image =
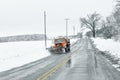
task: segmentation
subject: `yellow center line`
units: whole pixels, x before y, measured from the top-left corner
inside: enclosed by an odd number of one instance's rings
[[[37,78],[36,80],[47,80],[50,76],[54,75],[52,74],[54,73],[68,62],[74,54],[77,54],[77,51],[80,49],[78,49],[71,54],[71,55],[66,58],[61,62],[57,64],[57,65],[53,67],[47,72],[46,72]]]

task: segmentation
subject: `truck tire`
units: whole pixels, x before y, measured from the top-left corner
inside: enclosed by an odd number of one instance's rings
[[[68,48],[65,48],[65,52],[68,52]]]
[[[68,47],[68,51],[70,52],[70,47]]]
[[[70,45],[69,44],[67,45],[68,51],[69,53],[70,51]]]

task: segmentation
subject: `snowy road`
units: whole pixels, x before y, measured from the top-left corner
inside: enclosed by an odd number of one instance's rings
[[[92,46],[92,42],[88,39],[83,39],[81,43],[82,43],[81,46],[80,50],[79,48],[79,53],[72,57],[69,63],[68,62],[69,66],[69,67],[64,66],[64,67],[51,77],[50,76],[49,80],[62,80],[60,79],[65,80],[120,80],[120,72],[118,71],[113,67],[112,68],[112,64],[107,61],[99,52],[100,51],[94,52],[96,51],[93,45]]]
[[[0,74],[0,80],[34,80],[38,78],[36,77],[38,77],[42,74],[50,69],[54,66],[64,58],[68,55],[70,54],[53,54],[49,56],[40,60],[33,62],[29,64],[27,64],[25,65],[11,70],[2,72]],[[74,49],[72,50],[71,51],[71,52],[75,50],[77,46],[76,45],[72,44],[75,45],[71,47],[71,49]]]
[[[71,54],[76,50],[78,50],[75,55],[73,55],[67,64],[61,68],[54,74],[50,77],[47,79],[52,80],[120,80],[120,72],[119,72],[114,68],[112,66],[104,57],[97,53],[99,53],[98,51],[95,56],[95,51],[96,51],[92,44],[92,42],[87,38],[79,40],[73,47],[72,45],[71,53],[67,54],[54,54],[49,56],[45,58],[31,63],[15,69],[3,72],[0,73],[0,80],[35,80],[43,74],[50,70],[52,68],[57,64],[63,60],[65,58]]]

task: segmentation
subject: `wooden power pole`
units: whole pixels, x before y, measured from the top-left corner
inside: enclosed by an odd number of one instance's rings
[[[44,28],[45,40],[45,50],[47,46],[47,43],[46,38],[47,40],[46,35],[46,11],[44,11]]]
[[[66,18],[65,21],[66,19],[66,39],[68,36],[68,20],[70,19]]]

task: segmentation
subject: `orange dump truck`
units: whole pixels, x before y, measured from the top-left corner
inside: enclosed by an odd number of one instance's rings
[[[58,38],[55,38],[53,42],[53,46],[51,46],[50,51],[55,52],[69,52],[70,50],[70,39],[62,37]]]

